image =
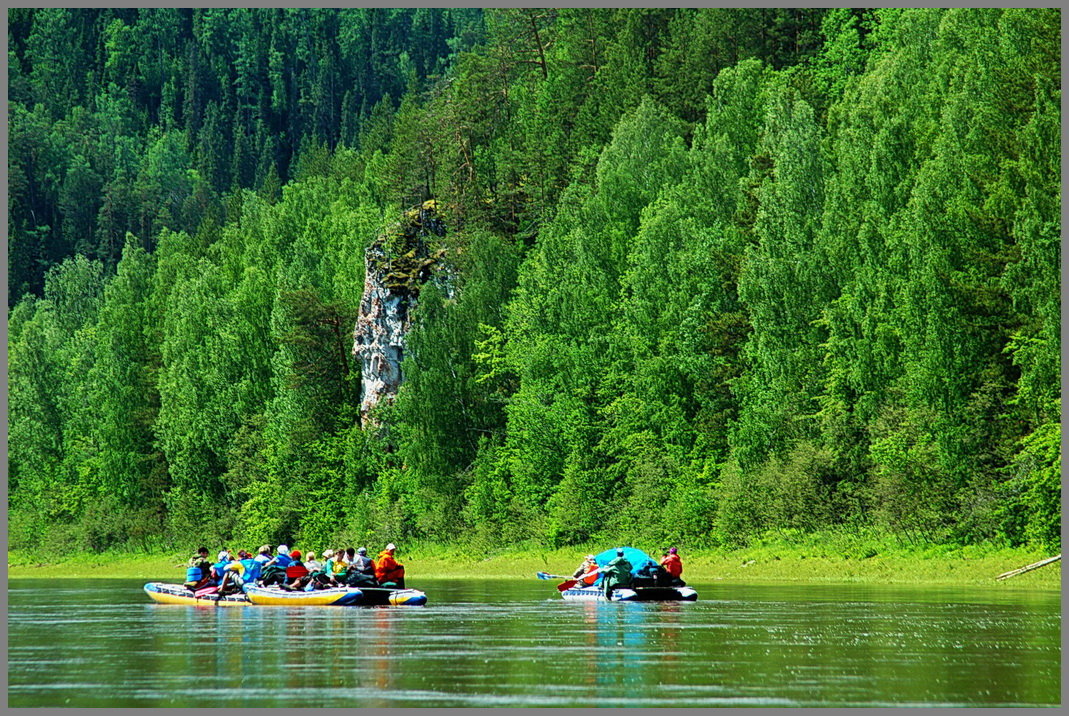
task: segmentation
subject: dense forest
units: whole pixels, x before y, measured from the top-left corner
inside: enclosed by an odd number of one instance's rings
[[[1056,9],[40,9],[9,9],[9,547],[59,549],[171,549],[211,540],[326,545],[328,540],[567,545],[599,539],[714,546],[831,530],[882,530],[910,543],[1060,545],[1060,11]],[[361,368],[351,349],[365,280],[365,251],[429,198],[437,201],[445,234],[433,237],[448,276],[425,284],[413,305],[398,396],[361,416]]]

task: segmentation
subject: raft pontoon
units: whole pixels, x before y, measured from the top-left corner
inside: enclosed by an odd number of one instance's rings
[[[619,588],[613,590],[610,601],[697,601],[697,591],[688,585],[682,587],[653,587]],[[571,588],[561,591],[561,597],[566,600],[604,600],[604,589],[599,586]]]
[[[219,596],[211,587],[194,592],[183,585],[152,582],[144,585],[144,590],[152,600],[159,603],[201,606],[267,605],[284,606],[423,606],[427,600],[426,594],[416,589],[366,588],[345,587],[310,591],[290,591],[275,587],[248,586],[245,592]]]
[[[144,590],[153,601],[165,604],[175,604],[201,606],[222,606],[247,605],[251,603],[245,594],[239,593],[220,596],[211,589],[203,589],[195,592],[180,584],[172,584],[156,582],[144,584]]]
[[[423,606],[427,600],[426,594],[416,589],[399,589],[358,587],[343,587],[310,591],[289,591],[274,587],[249,586],[246,593],[250,602],[257,605],[289,606]]]

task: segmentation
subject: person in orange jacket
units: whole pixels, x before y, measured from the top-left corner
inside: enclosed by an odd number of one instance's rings
[[[575,571],[571,577],[577,581],[577,586],[592,586],[599,576],[599,568],[596,563],[594,555],[587,555],[583,562]]]
[[[670,582],[669,586],[685,586],[681,577],[683,566],[676,547],[671,547],[660,563],[660,564],[668,574],[670,578]]]
[[[390,542],[383,551],[381,551],[374,562],[374,569],[375,577],[379,584],[384,586],[388,583],[392,583],[399,588],[404,588],[404,566],[398,563],[393,556],[397,546]]]

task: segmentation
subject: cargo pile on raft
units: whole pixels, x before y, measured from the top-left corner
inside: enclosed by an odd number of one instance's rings
[[[539,572],[536,576],[540,579],[565,579],[557,588],[564,600],[635,601],[697,601],[697,591],[688,585],[681,578],[683,567],[677,548],[670,548],[659,563],[643,551],[632,547],[618,547],[595,555],[587,555],[583,563],[576,569],[571,578]]]
[[[351,606],[424,605],[428,599],[423,592],[405,587],[405,568],[393,557],[397,547],[391,542],[373,559],[367,557],[366,549],[327,550],[322,553],[323,561],[317,560],[314,551],[305,555],[282,544],[274,551],[270,545],[263,545],[255,555],[240,549],[235,557],[229,549],[220,550],[214,563],[209,560],[207,547],[201,547],[186,564],[186,580],[183,584],[149,583],[144,586],[145,592],[156,602],[171,604],[203,604],[220,606],[249,604],[299,606]]]

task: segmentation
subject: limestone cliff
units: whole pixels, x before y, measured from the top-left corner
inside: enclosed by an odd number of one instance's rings
[[[365,283],[354,335],[353,354],[360,359],[362,367],[361,422],[367,424],[370,411],[384,401],[393,400],[402,381],[401,364],[404,357],[405,337],[409,327],[409,313],[416,304],[421,286],[435,274],[446,251],[435,246],[437,238],[445,235],[445,229],[437,211],[437,202],[431,200],[407,212],[398,226],[380,236],[368,248],[365,254]]]

